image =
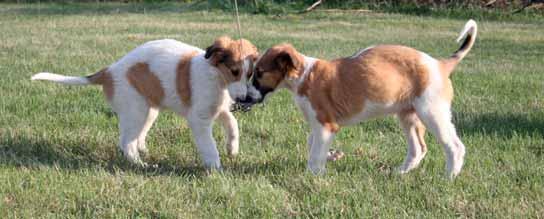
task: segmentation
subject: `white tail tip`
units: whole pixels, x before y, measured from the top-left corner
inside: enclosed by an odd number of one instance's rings
[[[476,22],[472,19],[470,19],[465,25],[459,36],[456,40],[457,42],[461,42],[461,40],[470,32],[468,31],[474,32],[477,26]]]
[[[51,77],[51,73],[45,72],[41,72],[36,74],[31,77],[31,80],[46,80]]]
[[[90,83],[90,82],[87,78],[83,77],[71,76],[67,76],[46,72],[42,72],[36,74],[31,77],[31,80],[44,80],[53,81],[59,83],[67,84],[72,85],[85,85]]]

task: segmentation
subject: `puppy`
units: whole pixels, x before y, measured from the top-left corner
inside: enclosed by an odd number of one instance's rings
[[[456,66],[470,50],[476,40],[477,26],[473,20],[469,20],[460,34],[458,41],[465,37],[463,44],[451,57],[437,60],[426,54],[411,48],[395,45],[381,45],[367,48],[350,57],[328,61],[305,56],[298,52],[290,44],[281,44],[268,49],[258,60],[255,66],[251,90],[257,89],[261,96],[250,100],[254,102],[261,102],[267,94],[279,88],[286,88],[294,94],[294,99],[312,128],[312,132],[308,140],[310,148],[308,167],[315,174],[324,173],[329,145],[341,126],[350,125],[379,116],[390,114],[397,114],[408,143],[408,152],[403,165],[399,169],[400,173],[405,173],[416,167],[425,156],[427,149],[424,140],[425,127],[429,128],[445,149],[447,160],[447,175],[452,178],[458,175],[463,165],[465,147],[457,135],[451,117],[451,104],[453,97],[453,89],[449,77]]]
[[[227,151],[230,156],[236,155],[239,150],[239,135],[237,121],[229,110],[232,98],[246,99],[247,91],[247,77],[251,74],[252,64],[258,56],[258,52],[255,46],[245,39],[233,40],[228,37],[220,37],[205,51],[178,41],[168,39],[147,42],[133,50],[118,61],[94,74],[84,77],[65,76],[51,73],[39,73],[31,77],[32,80],[47,80],[70,85],[102,85],[104,93],[108,102],[119,117],[120,141],[119,146],[128,160],[134,164],[146,166],[140,157],[140,152],[147,152],[145,140],[147,134],[161,109],[169,109],[186,118],[192,131],[198,149],[205,166],[212,169],[221,169],[218,151],[212,135],[212,123],[217,118],[227,132]]]

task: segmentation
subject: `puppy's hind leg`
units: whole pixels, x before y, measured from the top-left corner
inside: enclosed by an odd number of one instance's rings
[[[398,114],[399,121],[404,133],[407,140],[408,145],[407,154],[403,165],[398,168],[399,173],[404,174],[417,167],[421,161],[425,156],[427,149],[426,145],[424,141],[425,128],[417,116],[412,110],[407,112],[402,112]]]
[[[137,147],[139,152],[143,153],[147,153],[149,151],[148,150],[145,143],[147,134],[152,126],[157,117],[159,113],[159,109],[151,107],[150,106],[148,113],[147,112],[147,117],[145,121],[144,126],[138,138],[138,140]]]
[[[462,168],[464,162],[465,148],[457,135],[455,128],[451,120],[451,112],[449,103],[439,100],[434,100],[436,101],[426,102],[430,104],[422,104],[416,105],[416,110],[419,117],[430,131],[444,147],[447,160],[446,171],[447,176],[452,179],[458,175]]]
[[[148,165],[141,160],[138,149],[138,142],[141,135],[145,128],[150,108],[142,97],[136,94],[129,100],[120,100],[114,103],[114,109],[117,113],[119,117],[120,143],[119,146],[127,160],[134,164],[141,166],[145,166]]]

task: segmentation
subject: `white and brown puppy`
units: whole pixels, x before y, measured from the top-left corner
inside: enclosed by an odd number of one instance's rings
[[[396,45],[383,45],[367,48],[350,57],[329,61],[308,57],[298,53],[290,44],[281,44],[268,49],[257,61],[252,81],[253,87],[259,91],[261,95],[257,102],[262,101],[268,93],[282,87],[286,88],[294,94],[294,99],[312,128],[312,132],[308,140],[310,148],[308,167],[313,173],[321,173],[325,171],[328,148],[341,126],[355,124],[361,121],[387,114],[397,114],[408,143],[408,151],[404,164],[398,169],[403,174],[416,167],[424,157],[427,150],[424,140],[425,127],[429,128],[439,141],[444,146],[447,158],[447,175],[451,177],[458,175],[463,165],[465,147],[457,135],[451,117],[451,104],[453,97],[453,89],[449,77],[456,66],[469,51],[475,42],[478,25],[471,19],[466,24],[459,37],[458,41],[466,37],[461,47],[450,58],[436,59],[415,49]]]
[[[239,135],[237,121],[228,109],[234,98],[245,99],[247,94],[247,79],[251,72],[252,64],[259,54],[256,47],[245,39],[233,40],[228,37],[219,37],[206,51],[177,41],[168,39],[147,42],[133,50],[118,61],[94,74],[84,77],[65,76],[51,73],[39,73],[33,76],[31,80],[46,80],[73,85],[102,85],[107,100],[119,117],[120,141],[119,146],[128,160],[139,165],[147,165],[141,160],[139,152],[146,152],[145,139],[148,132],[161,109],[167,108],[186,118],[192,131],[197,146],[206,168],[221,169],[218,151],[212,135],[212,123],[217,117],[227,133],[227,153],[232,156],[237,154],[239,150]]]

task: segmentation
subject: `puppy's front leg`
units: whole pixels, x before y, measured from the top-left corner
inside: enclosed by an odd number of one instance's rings
[[[239,152],[239,133],[238,124],[236,119],[232,114],[231,112],[227,110],[228,111],[223,111],[219,113],[218,118],[226,133],[227,137],[227,145],[226,145],[228,156],[232,157],[236,156]]]
[[[324,174],[326,170],[327,152],[328,154],[329,147],[332,142],[334,138],[335,134],[321,125],[315,125],[312,129],[312,135],[311,133],[312,138],[311,143],[310,151],[308,163],[308,169],[314,174]]]
[[[198,149],[202,160],[203,160],[205,167],[211,169],[221,170],[221,166],[218,151],[216,147],[216,143],[214,139],[212,133],[212,119],[204,119],[197,116],[192,116],[188,120],[191,129]]]

